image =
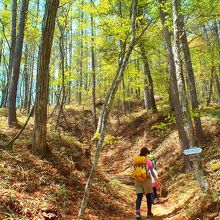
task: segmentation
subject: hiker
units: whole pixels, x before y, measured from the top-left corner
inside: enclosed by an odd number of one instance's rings
[[[158,187],[159,183],[158,174],[156,170],[153,168],[153,172],[155,175],[157,179],[157,184],[153,176],[151,175],[152,182],[153,194],[153,199],[154,201],[158,201],[159,199],[157,193],[157,189],[159,186]]]
[[[134,169],[133,174],[135,178],[135,187],[137,196],[136,201],[136,219],[141,219],[140,209],[142,200],[144,194],[146,195],[147,203],[147,217],[153,217],[153,216],[152,209],[151,211],[153,200],[152,201],[153,194],[152,183],[151,174],[157,183],[157,178],[153,171],[153,167],[152,163],[148,158],[147,160],[147,155],[151,153],[150,152],[147,147],[142,147],[144,148],[141,148],[139,156],[134,157]]]
[[[157,184],[153,176],[151,175],[152,182],[153,194],[153,200],[156,200],[154,201],[158,200],[157,189],[158,188],[160,183],[159,184],[158,174],[156,170],[157,170],[157,165],[155,156],[150,152],[151,153],[147,155],[147,157],[150,161],[151,159],[153,172],[154,173],[157,179]]]
[[[153,169],[157,170],[157,165],[155,156],[150,152],[147,156],[148,159],[151,160],[153,167]]]

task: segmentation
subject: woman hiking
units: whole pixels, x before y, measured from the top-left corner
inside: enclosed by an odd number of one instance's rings
[[[146,195],[147,203],[147,217],[153,217],[152,209],[153,197],[153,193],[151,176],[151,174],[157,183],[157,178],[153,171],[153,166],[151,160],[148,159],[147,156],[150,152],[147,147],[142,147],[144,148],[141,148],[139,156],[134,157],[134,170],[133,174],[135,178],[135,187],[137,196],[136,201],[136,219],[139,220],[141,219],[141,215],[140,210],[143,195]]]

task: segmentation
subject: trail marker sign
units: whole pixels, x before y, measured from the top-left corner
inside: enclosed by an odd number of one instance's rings
[[[184,150],[183,153],[184,155],[188,156],[190,161],[192,161],[193,165],[193,168],[195,173],[196,179],[198,182],[202,191],[205,192],[207,192],[209,187],[207,180],[205,179],[204,172],[201,165],[200,154],[202,151],[203,150],[199,147],[193,146],[195,147],[193,147],[189,149]]]
[[[194,148],[187,149],[183,151],[184,155],[189,155],[200,154],[202,151],[203,150],[199,147],[192,147]]]

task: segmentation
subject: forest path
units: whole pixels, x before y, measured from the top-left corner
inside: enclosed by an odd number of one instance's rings
[[[141,220],[149,219],[156,220],[188,220],[185,217],[178,213],[179,209],[180,208],[174,208],[176,207],[174,203],[167,198],[160,198],[159,202],[158,202],[152,206],[152,211],[155,217],[149,218],[146,217],[147,213],[147,208],[146,199],[147,198],[143,197],[141,208],[141,212],[142,216]],[[136,195],[135,191],[134,184],[131,179],[130,176],[126,175],[115,175],[116,180],[117,179],[124,184],[129,185],[132,189],[132,195],[134,207],[130,207],[134,209],[132,210],[127,210],[129,213],[125,213],[125,217],[116,217],[113,219],[118,220],[136,220],[135,216],[135,203]],[[130,213],[132,212],[134,213],[132,216]]]
[[[114,217],[108,216],[108,219],[117,220],[131,220],[135,219],[135,210],[136,194],[134,184],[134,182],[130,176],[132,169],[132,159],[134,155],[138,155],[140,150],[140,146],[145,146],[148,142],[148,148],[154,152],[155,149],[167,138],[168,134],[165,134],[161,136],[155,135],[152,131],[152,126],[159,123],[163,122],[164,118],[163,114],[159,113],[154,116],[148,113],[143,113],[138,116],[130,121],[124,123],[121,127],[117,127],[117,122],[115,128],[118,132],[112,133],[116,136],[120,136],[120,139],[113,145],[107,146],[103,149],[99,164],[99,170],[110,175],[112,177],[129,186],[132,192],[130,197],[124,199],[127,199],[127,204],[129,204],[126,211],[124,213],[120,213],[120,216]],[[179,208],[177,203],[176,205],[176,200],[169,195],[168,194],[167,198],[160,198],[160,203],[153,205],[152,210],[154,217],[152,218],[147,218],[147,209],[146,198],[144,197],[142,201],[141,211],[142,215],[142,220],[148,219],[161,220],[159,219],[170,220],[187,220],[180,212],[182,211],[180,206]],[[164,160],[161,157],[160,160]]]

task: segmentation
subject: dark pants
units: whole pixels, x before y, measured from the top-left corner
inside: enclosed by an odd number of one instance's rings
[[[153,187],[154,200],[156,198],[158,198],[157,191],[156,187]]]
[[[140,211],[141,204],[142,200],[144,194],[143,193],[139,193],[137,194],[136,205],[136,212]],[[149,213],[151,212],[152,202],[152,194],[150,193],[148,194],[146,194],[147,204],[148,211]]]

